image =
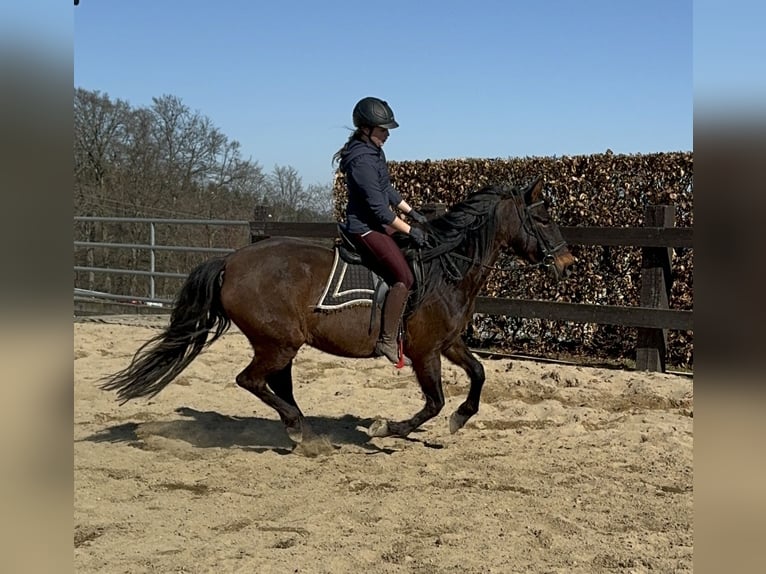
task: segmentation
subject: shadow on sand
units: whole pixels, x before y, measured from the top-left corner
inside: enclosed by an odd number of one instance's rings
[[[183,441],[196,448],[236,448],[257,452],[276,452],[280,454],[290,454],[296,446],[289,438],[281,421],[256,417],[232,417],[212,411],[200,411],[186,407],[180,407],[175,411],[185,418],[178,420],[122,423],[108,427],[83,439],[92,442],[124,442],[138,447],[142,447],[142,438],[151,435]],[[314,434],[327,440],[337,449],[345,445],[353,445],[374,453],[393,453],[398,449],[382,448],[372,443],[368,434],[364,430],[374,421],[347,414],[340,417],[307,416],[306,419]]]

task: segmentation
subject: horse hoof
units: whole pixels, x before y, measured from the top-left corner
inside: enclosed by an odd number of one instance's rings
[[[300,424],[292,426],[286,426],[286,431],[288,436],[291,441],[297,444],[303,443],[304,437],[303,430]]]
[[[373,422],[370,426],[368,430],[369,436],[374,437],[386,437],[390,435],[387,421],[383,419],[378,419]]]
[[[461,415],[456,410],[451,416],[449,420],[449,427],[450,433],[454,434],[456,432],[464,426],[470,417],[465,415]]]

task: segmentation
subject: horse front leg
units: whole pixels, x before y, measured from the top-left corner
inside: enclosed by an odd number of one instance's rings
[[[462,339],[458,339],[449,347],[442,352],[446,358],[456,365],[464,369],[470,380],[470,388],[466,399],[451,416],[449,423],[450,432],[454,433],[465,425],[468,420],[478,412],[482,388],[485,381],[485,374],[483,366],[470,351]]]
[[[439,353],[425,359],[425,361],[413,358],[413,367],[419,384],[425,398],[424,407],[411,418],[407,420],[394,422],[381,419],[374,421],[368,430],[368,434],[373,437],[381,437],[392,436],[405,437],[425,422],[435,417],[442,409],[445,403],[442,386],[441,375],[441,361]]]

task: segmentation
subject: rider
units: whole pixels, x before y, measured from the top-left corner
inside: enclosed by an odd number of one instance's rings
[[[375,270],[390,287],[383,306],[381,334],[375,348],[376,354],[385,356],[396,364],[398,360],[397,333],[414,278],[411,270],[400,249],[390,235],[397,231],[410,235],[418,247],[425,244],[425,235],[422,229],[412,227],[390,208],[395,207],[417,223],[424,223],[427,219],[411,207],[391,184],[385,157],[382,147],[389,136],[389,130],[398,127],[392,110],[386,101],[373,97],[365,97],[355,105],[352,115],[355,130],[343,147],[334,154],[333,163],[339,163],[339,168],[345,177],[348,194],[346,212],[345,231],[365,257],[375,265]]]

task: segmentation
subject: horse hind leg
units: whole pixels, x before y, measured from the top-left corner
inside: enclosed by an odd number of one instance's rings
[[[292,358],[282,367],[270,367],[256,357],[236,378],[237,385],[252,393],[277,412],[285,427],[287,434],[294,442],[299,443],[310,434],[305,418],[294,398],[292,388]]]
[[[296,439],[307,439],[312,434],[306,422],[304,414],[301,411],[293,395],[293,383],[291,370],[293,362],[292,359],[283,369],[268,374],[265,378],[267,385],[277,397],[296,409],[298,414],[298,426],[296,426],[296,420],[285,417],[282,413],[278,411],[281,419],[291,439],[296,442],[300,442]]]

